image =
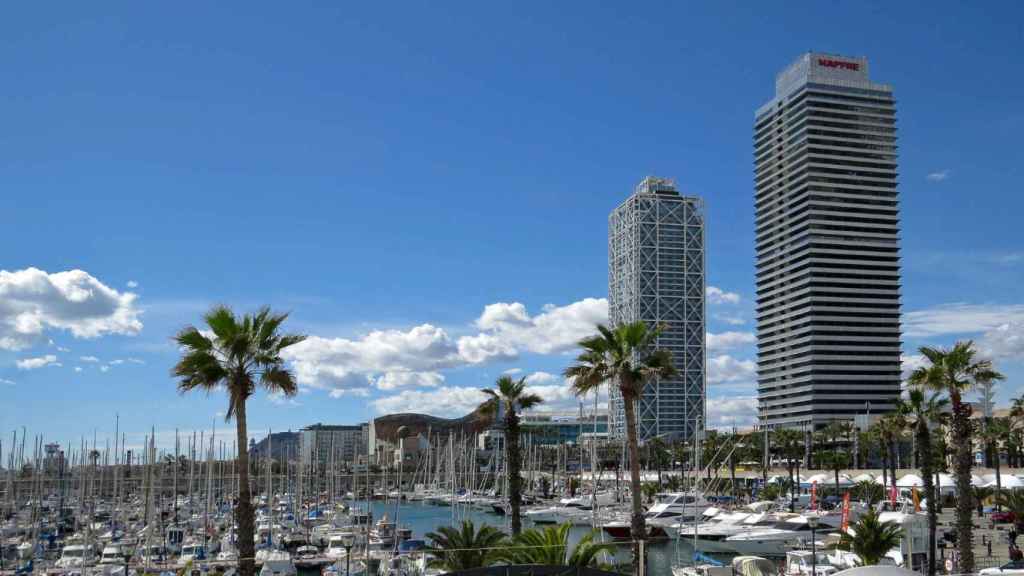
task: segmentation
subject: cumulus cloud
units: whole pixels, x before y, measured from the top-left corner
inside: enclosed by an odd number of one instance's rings
[[[21,370],[32,370],[48,366],[61,366],[56,355],[49,354],[43,356],[20,359],[16,361],[17,368]]]
[[[130,289],[134,289],[138,287],[139,286],[138,282],[133,280],[130,280],[126,282],[126,287]]]
[[[944,181],[948,179],[951,171],[948,169],[944,169],[936,171],[927,174],[926,179],[932,182],[939,182]]]
[[[726,291],[714,286],[707,286],[706,291],[706,297],[709,304],[736,304],[740,302],[740,296],[736,293]]]
[[[445,376],[436,372],[386,372],[375,381],[375,386],[381,390],[391,390],[404,387],[433,387],[441,385],[445,382]]]
[[[587,298],[564,306],[545,305],[540,314],[531,316],[521,302],[488,304],[474,324],[483,332],[479,335],[460,338],[460,351],[465,343],[472,348],[477,362],[495,358],[502,358],[513,356],[521,350],[542,354],[563,352],[574,348],[579,340],[594,333],[595,324],[608,322],[608,299]]]
[[[391,390],[404,387],[436,387],[444,384],[442,370],[518,357],[523,352],[550,354],[570,350],[582,338],[592,333],[597,322],[607,322],[607,300],[588,298],[565,306],[545,306],[539,314],[531,315],[521,303],[497,303],[486,306],[473,325],[477,332],[454,338],[444,329],[426,323],[407,330],[378,330],[357,338],[334,338],[312,337],[285,350],[284,355],[294,366],[297,379],[301,386],[331,390],[372,389]]]
[[[708,372],[707,377],[709,385],[745,382],[753,382],[756,378],[756,363],[751,360],[742,360],[724,354],[710,358],[708,362]]]
[[[450,418],[463,416],[476,408],[487,398],[478,388],[466,387],[455,387],[443,386],[427,390],[410,389],[402,391],[398,394],[373,400],[371,403],[378,414],[390,414],[412,412]]]
[[[135,295],[130,292],[117,292],[83,270],[78,270],[50,273],[34,268],[15,271],[0,270],[0,349],[19,350],[29,347],[43,336],[47,330],[62,330],[70,332],[75,338],[93,338],[108,334],[136,335],[143,327],[139,317],[141,312],[135,305]]]
[[[1003,323],[985,332],[978,343],[979,351],[987,357],[995,359],[1024,359],[1024,319],[1015,319]]]
[[[720,351],[735,348],[744,345],[756,342],[755,334],[751,332],[728,331],[716,334],[709,332],[707,334],[707,341],[706,343],[708,351]]]
[[[753,426],[757,421],[757,408],[758,404],[756,396],[741,396],[743,397],[707,398],[707,415],[709,428],[730,428],[734,426],[738,428]]]

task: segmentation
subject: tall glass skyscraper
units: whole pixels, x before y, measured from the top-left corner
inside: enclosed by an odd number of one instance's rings
[[[679,373],[676,377],[652,382],[647,385],[637,410],[639,437],[689,438],[698,419],[705,418],[705,275],[703,202],[700,198],[681,196],[672,181],[648,176],[636,188],[633,194],[610,213],[609,220],[609,294],[610,320],[613,325],[643,320],[650,326],[664,325],[664,329],[656,344],[658,348],[670,350]],[[613,383],[610,398],[610,424],[612,434],[621,437],[625,431],[623,401]]]
[[[901,366],[899,221],[895,103],[890,86],[871,82],[866,59],[807,52],[776,76],[775,97],[756,111],[754,131],[759,402],[761,422],[770,426],[813,428],[834,419],[850,420],[858,413],[880,413],[892,410],[900,391]]]

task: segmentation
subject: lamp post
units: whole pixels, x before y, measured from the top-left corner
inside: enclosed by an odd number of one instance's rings
[[[807,515],[807,521],[811,531],[811,536],[812,540],[811,544],[812,552],[812,576],[816,576],[816,529],[818,525],[818,517],[817,513]]]
[[[350,566],[351,550],[354,545],[354,535],[350,533],[347,533],[342,536],[342,544],[346,551],[346,576],[350,576]]]

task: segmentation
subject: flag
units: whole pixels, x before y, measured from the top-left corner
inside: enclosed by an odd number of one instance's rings
[[[919,494],[917,487],[912,487],[912,496],[914,508],[914,512],[920,512],[921,510]]]
[[[890,500],[894,509],[897,502],[898,491],[897,493],[897,486],[893,485],[890,490]]]
[[[846,532],[848,528],[849,521],[850,501],[850,494],[848,491],[844,494],[842,507],[841,528],[841,532]]]
[[[817,481],[813,481],[811,486],[810,497],[810,507],[813,511],[817,509],[816,502],[816,489]]]

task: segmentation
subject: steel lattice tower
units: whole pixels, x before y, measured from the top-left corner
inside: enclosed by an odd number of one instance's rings
[[[637,410],[639,437],[643,439],[659,436],[685,439],[690,437],[698,420],[705,421],[705,235],[703,202],[701,198],[680,196],[671,180],[647,177],[636,188],[633,194],[609,215],[609,294],[610,320],[612,325],[643,320],[650,326],[663,325],[664,329],[655,346],[670,351],[679,374],[675,378],[653,381],[646,386]],[[621,396],[616,386],[611,385],[610,427],[613,435],[624,435],[624,414]]]

